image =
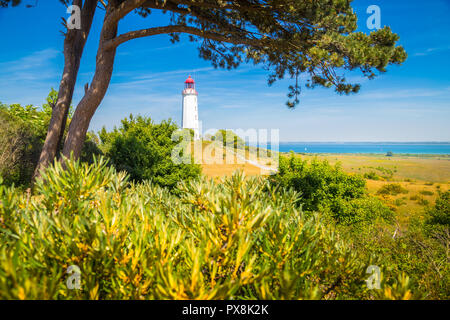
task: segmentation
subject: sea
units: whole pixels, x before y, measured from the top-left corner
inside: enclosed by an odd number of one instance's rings
[[[394,154],[440,154],[445,155],[450,154],[450,142],[419,142],[415,143],[411,142],[357,142],[279,142],[279,152],[288,152],[292,151],[296,153],[330,153],[341,154],[345,153],[354,154],[386,154],[388,151]]]

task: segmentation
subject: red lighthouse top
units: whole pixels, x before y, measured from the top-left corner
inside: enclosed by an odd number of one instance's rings
[[[190,83],[194,84],[195,83],[193,79],[192,79],[190,75],[189,75],[185,82],[186,84]]]
[[[186,94],[190,93],[197,94],[197,93],[195,89],[195,83],[193,79],[192,79],[190,75],[189,76],[185,81],[185,85],[183,93],[187,93]]]

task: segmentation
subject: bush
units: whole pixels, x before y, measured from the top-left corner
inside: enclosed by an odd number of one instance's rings
[[[377,167],[367,167],[374,170],[372,170],[367,173],[363,174],[366,179],[379,180],[386,180],[391,179],[396,171],[396,169],[390,169],[379,166]],[[382,175],[380,175],[374,171],[375,170],[377,171]]]
[[[365,180],[360,175],[350,175],[344,172],[339,165],[332,166],[326,161],[313,160],[309,162],[291,154],[291,157],[280,157],[279,170],[277,174],[271,177],[272,184],[279,185],[287,188],[291,188],[301,193],[301,198],[300,202],[304,210],[308,212],[317,211],[325,212],[329,214],[338,222],[349,224],[365,221],[378,217],[387,217],[393,214],[380,200],[368,196],[365,185]]]
[[[395,196],[399,194],[404,194],[408,193],[408,190],[402,187],[400,184],[396,183],[391,183],[393,184],[387,184],[382,186],[377,192],[377,194],[382,195],[391,195]]]
[[[215,141],[222,142],[223,147],[231,147],[236,150],[237,149],[244,149],[245,145],[245,141],[237,135],[231,130],[226,130],[220,129],[222,130],[218,130],[212,138],[212,141]]]
[[[430,196],[434,195],[435,194],[431,191],[427,190],[423,190],[419,192],[419,193],[423,195]]]
[[[17,104],[6,106],[0,104],[0,176],[2,176],[6,185],[27,186],[29,185],[44,142],[51,113],[51,108],[40,112],[37,108],[30,105],[23,107]]]
[[[107,132],[105,128],[99,133],[102,144],[101,148],[104,154],[109,158],[112,165],[119,171],[126,171],[130,176],[133,181],[138,182],[145,180],[150,179],[156,184],[173,188],[180,180],[198,177],[200,173],[200,166],[195,164],[193,158],[190,159],[191,164],[175,164],[172,160],[172,151],[180,142],[172,140],[172,135],[178,128],[171,120],[167,121],[163,121],[159,124],[155,124],[150,118],[139,116],[135,118],[130,114],[130,118],[122,120],[122,124],[119,129],[115,128],[112,132]]]
[[[432,209],[428,210],[429,217],[426,222],[431,225],[438,225],[449,228],[450,226],[450,190],[443,193],[439,193],[439,197],[436,201],[435,205]]]
[[[57,101],[58,93],[52,88],[41,109],[31,105],[23,106],[19,104],[6,105],[0,104],[0,176],[3,177],[5,185],[14,185],[22,187],[26,187],[30,186],[32,177],[40,155],[46,136],[52,113],[52,108]],[[82,160],[92,162],[92,156],[102,154],[97,146],[92,140],[92,134],[88,134],[87,138],[82,150]],[[69,108],[68,121],[66,128],[66,132],[71,119],[72,111]],[[62,145],[57,149],[62,150]]]
[[[371,171],[367,173],[364,173],[364,178],[372,180],[381,180],[382,178],[373,171]]]
[[[331,211],[333,217],[339,222],[347,225],[356,224],[364,224],[373,223],[381,218],[386,221],[393,222],[394,218],[393,212],[385,204],[375,197],[367,196],[350,200],[338,199],[331,205],[329,210]]]
[[[100,148],[101,147],[101,143],[99,138],[96,134],[92,132],[88,132],[86,136],[85,142],[83,146],[81,156],[80,154],[80,159],[82,162],[86,162],[90,164],[94,163],[96,157],[105,156]]]
[[[336,234],[333,225],[328,225],[318,214],[308,218],[295,205],[299,196],[295,191],[275,188],[260,178],[245,178],[238,174],[217,183],[212,180],[191,181],[180,184],[176,195],[147,181],[141,184],[128,184],[125,174],[118,174],[101,160],[92,165],[70,161],[66,162],[67,170],[63,171],[58,163],[48,169],[37,183],[35,196],[24,195],[11,188],[0,187],[0,299],[297,299],[381,298],[412,298],[406,282],[382,283],[384,290],[369,292],[364,284],[366,267],[373,262],[369,258],[357,256],[351,246]],[[80,268],[81,290],[67,290],[68,267],[74,265]]]
[[[406,274],[409,278],[409,284],[417,296],[426,299],[441,299],[448,300],[450,293],[450,268],[448,262],[448,243],[450,239],[448,235],[442,234],[438,239],[434,233],[431,237],[419,219],[412,219],[407,229],[392,225],[384,225],[380,223],[361,229],[340,230],[340,233],[351,241],[358,256],[370,256],[374,258],[374,265],[385,266],[386,270],[384,274],[387,283],[392,283],[399,274]]]
[[[424,197],[419,197],[417,201],[418,204],[424,206],[428,206],[430,202],[429,201],[429,200],[422,198]]]

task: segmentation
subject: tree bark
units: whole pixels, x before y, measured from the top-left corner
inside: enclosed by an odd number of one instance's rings
[[[98,0],[86,0],[82,7],[82,0],[74,0],[72,4],[81,7],[81,29],[68,29],[64,41],[64,68],[62,78],[60,83],[57,102],[52,110],[52,114],[47,134],[39,160],[33,176],[33,181],[39,176],[41,170],[46,168],[51,161],[55,158],[62,141],[75,86],[80,65],[80,61],[83,53],[84,47],[90,31]]]
[[[96,60],[96,70],[92,82],[85,94],[77,106],[69,127],[62,154],[64,157],[69,158],[72,156],[77,160],[80,156],[90,122],[94,114],[106,93],[109,86],[112,74],[116,51],[116,47],[111,48],[106,46],[109,41],[117,36],[118,21],[113,23],[104,23],[101,31],[99,47]],[[111,10],[109,6],[105,18],[105,22],[108,18]]]

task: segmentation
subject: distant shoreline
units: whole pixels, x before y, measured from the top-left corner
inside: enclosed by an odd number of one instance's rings
[[[344,155],[353,156],[382,156],[386,158],[405,157],[420,157],[433,158],[440,157],[449,158],[450,160],[450,154],[438,154],[426,153],[422,154],[414,153],[394,153],[393,156],[388,156],[384,153],[343,153],[321,152],[314,153],[302,152],[294,152],[294,154],[311,156],[318,155],[324,156],[328,155],[331,156],[335,155],[339,155],[346,156]],[[283,154],[285,155],[290,153],[290,151],[280,151],[279,153]]]
[[[290,152],[291,150],[296,153],[313,154],[338,154],[381,155],[385,155],[389,153],[394,155],[413,156],[427,156],[434,155],[439,156],[450,155],[450,142],[426,142],[422,143],[416,142],[410,142],[406,143],[402,142],[388,142],[384,143],[368,142],[333,142],[329,143],[321,142],[294,142],[290,143],[286,142],[281,142],[277,144],[260,145],[259,148],[265,148],[284,153]]]
[[[446,142],[428,141],[420,142],[422,141],[410,142],[404,142],[398,141],[394,142],[390,141],[391,142],[383,141],[378,141],[376,142],[372,141],[366,142],[368,141],[352,142],[343,142],[331,141],[327,142],[307,141],[282,141],[278,143],[281,144],[355,144],[359,145],[364,144],[373,144],[380,145],[378,144],[387,145],[426,145],[450,145],[450,141]]]

